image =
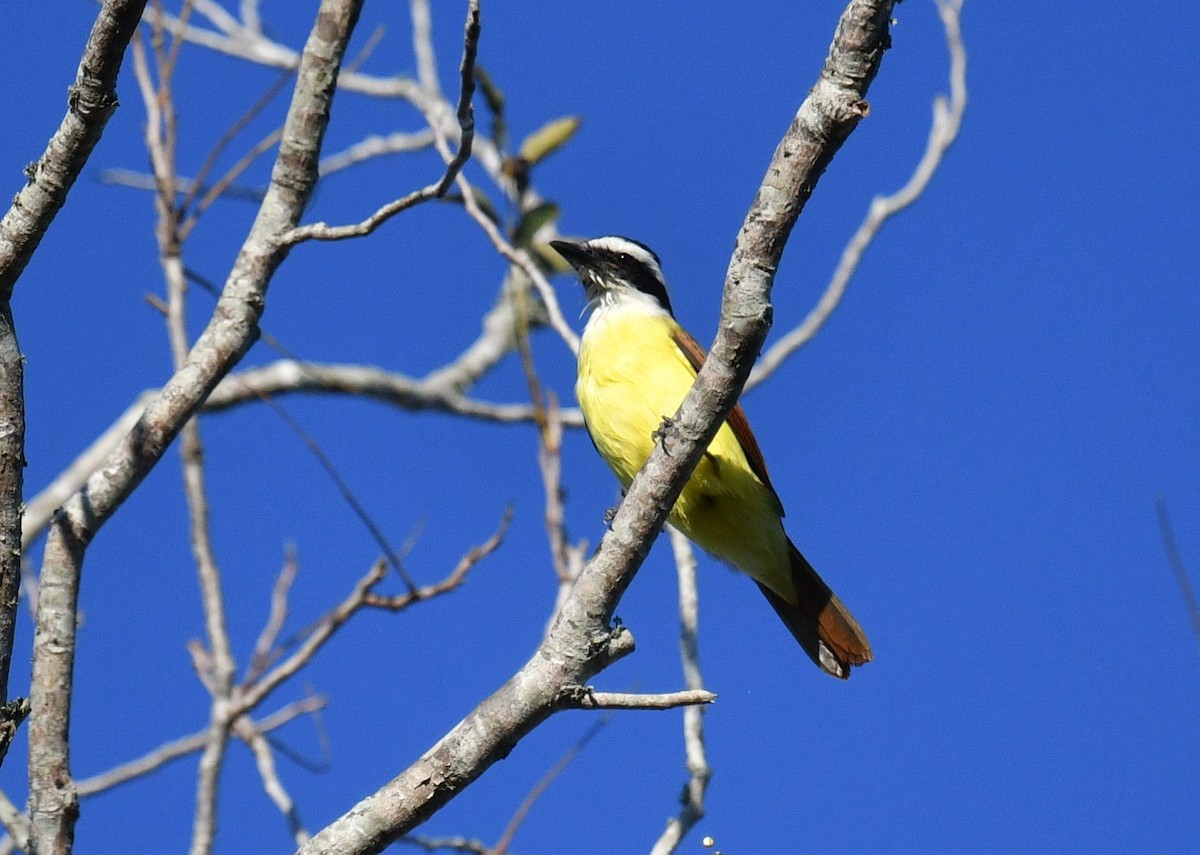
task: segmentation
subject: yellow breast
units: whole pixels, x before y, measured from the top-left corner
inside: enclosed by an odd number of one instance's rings
[[[628,486],[653,449],[655,432],[666,417],[673,416],[695,379],[695,372],[671,336],[677,324],[666,314],[652,314],[638,307],[625,308],[619,305],[598,308],[591,318],[581,343],[576,394],[595,445],[624,487]],[[787,541],[780,522],[777,500],[754,474],[731,428],[726,424],[721,427],[672,510],[670,521],[702,548],[774,588],[783,581],[775,578],[787,567]]]

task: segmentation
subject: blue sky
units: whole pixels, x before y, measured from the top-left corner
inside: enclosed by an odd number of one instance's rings
[[[705,717],[712,777],[705,818],[679,852],[700,853],[705,834],[727,855],[776,852],[1195,852],[1200,771],[1200,656],[1156,527],[1154,497],[1165,496],[1194,579],[1200,563],[1200,281],[1197,67],[1186,48],[1200,40],[1200,13],[1191,4],[968,4],[964,14],[970,102],[962,134],[925,196],[879,235],[829,325],[745,403],[788,513],[788,531],[865,625],[878,657],[843,685],[813,669],[748,580],[701,559],[702,667],[719,700]],[[774,146],[820,68],[841,4],[484,3],[480,61],[504,90],[515,139],[564,113],[583,116],[581,132],[534,173],[538,189],[561,206],[564,234],[623,233],[651,244],[662,258],[679,318],[705,343],[715,330],[722,278],[736,232]],[[411,762],[526,659],[538,641],[554,596],[532,432],[339,399],[291,398],[284,403],[321,443],[394,543],[425,522],[407,566],[421,581],[436,581],[514,505],[507,542],[454,594],[401,615],[360,616],[267,711],[312,689],[329,695],[330,769],[314,774],[280,757],[281,773],[308,827],[318,829]],[[145,169],[140,98],[128,66],[120,81],[121,109],[17,290],[14,307],[28,366],[29,495],[49,481],[143,389],[163,382],[171,364],[161,320],[142,295],[161,292],[149,196],[98,182],[102,168]],[[95,542],[85,568],[72,761],[85,777],[203,726],[208,710],[184,646],[204,631],[188,549],[177,456],[172,452]],[[418,376],[455,356],[474,336],[505,269],[481,232],[453,207],[407,212],[364,241],[297,248],[273,281],[263,328],[308,360],[371,363]],[[376,548],[307,451],[267,407],[249,407],[203,420],[218,552],[229,594],[233,639],[243,664],[260,627],[285,544],[295,543],[301,562],[290,627],[297,631],[343,596],[376,557]],[[775,336],[797,325],[817,298],[872,196],[898,188],[923,150],[933,97],[947,89],[945,45],[931,2],[911,0],[898,7],[893,46],[870,96],[872,111],[828,171],[794,232],[774,287]],[[512,846],[516,853],[647,851],[676,807],[685,776],[679,712],[618,714],[533,809]],[[10,10],[0,167],[13,191],[57,124],[94,7],[58,1],[52,27],[30,6]],[[78,851],[178,852],[187,846],[196,764],[190,759],[83,805]],[[496,840],[524,795],[592,723],[589,713],[557,715],[421,830]],[[594,681],[598,689],[664,691],[680,687],[673,566],[664,538],[618,609],[639,650]],[[275,79],[272,73],[188,47],[179,77],[182,171],[194,171],[215,138]],[[332,178],[319,189],[308,218],[347,223],[438,175],[435,158],[384,160]],[[222,793],[219,852],[291,851],[285,826],[260,790],[248,752],[232,750]],[[563,449],[572,537],[598,541],[616,484],[580,432]],[[186,247],[188,265],[222,281],[254,210],[234,200],[211,211]],[[421,127],[411,107],[343,94],[326,145],[336,151],[366,135]],[[389,30],[365,69],[381,74],[412,71],[405,3],[368,3],[355,43],[384,21]],[[568,402],[575,372],[569,351],[547,331],[533,345],[545,383]],[[444,86],[454,85],[462,23],[460,4],[438,3],[434,19]],[[261,6],[271,34],[299,47],[309,16],[271,0]],[[511,359],[476,390],[481,399],[524,401],[521,367]],[[280,733],[296,752],[321,756],[313,726],[299,721]],[[5,792],[23,801],[23,742],[0,773]],[[31,630],[26,619],[15,656],[14,691],[26,686]],[[583,307],[576,282],[554,280],[569,319]],[[197,329],[212,305],[198,290],[189,305]],[[249,132],[246,145],[278,122],[278,111]],[[275,358],[260,344],[248,364]]]

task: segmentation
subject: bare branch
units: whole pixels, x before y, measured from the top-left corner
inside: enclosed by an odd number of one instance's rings
[[[317,157],[327,118],[337,65],[360,4],[349,0],[324,0],[303,66],[297,76],[297,90],[287,119],[297,132],[285,135],[270,187],[255,224],[238,257],[210,323],[189,352],[188,361],[161,391],[151,397],[136,424],[86,482],[87,505],[79,491],[65,504],[61,520],[86,544],[154,465],[186,421],[226,373],[239,360],[257,334],[257,321],[262,311],[267,283],[287,253],[278,240],[303,210],[316,179]]]
[[[30,846],[34,852],[69,852],[78,811],[78,797],[70,771],[69,748],[69,725],[77,617],[78,584],[86,545],[67,526],[55,525],[56,536],[49,538],[44,552],[39,587],[31,687],[31,718],[29,726]]]
[[[55,511],[80,489],[94,472],[98,470],[110,453],[122,443],[144,412],[146,403],[152,398],[154,392],[145,392],[126,411],[45,488],[28,502],[23,523],[22,545],[27,548],[32,542],[49,524]]]
[[[484,558],[493,553],[501,544],[512,518],[512,507],[507,507],[504,512],[496,532],[485,541],[467,552],[448,576],[439,582],[419,588],[413,593],[394,596],[386,596],[368,592],[364,599],[364,604],[372,607],[395,611],[403,610],[416,601],[426,599],[452,591],[462,584],[470,570]]]
[[[215,412],[262,400],[265,395],[276,398],[293,393],[319,393],[369,397],[411,411],[439,411],[487,421],[510,423],[536,422],[535,408],[527,404],[506,404],[478,401],[461,393],[487,373],[512,347],[512,301],[501,300],[484,319],[484,331],[480,338],[451,363],[418,380],[375,367],[320,364],[289,359],[226,376],[207,398],[203,410]],[[55,510],[79,490],[136,425],[156,393],[152,390],[145,392],[61,474],[28,503],[23,522],[23,546],[28,546],[47,526]],[[564,427],[582,428],[582,415],[576,407],[559,411]]]
[[[442,94],[438,77],[435,51],[432,42],[432,24],[428,0],[413,0],[410,4],[410,17],[412,24],[412,38],[419,83],[432,100],[442,100]]]
[[[545,524],[550,544],[551,556],[560,587],[568,589],[574,583],[582,569],[585,544],[571,545],[566,531],[561,474],[561,447],[563,432],[562,414],[556,398],[551,394],[544,412],[544,420],[540,436],[538,460],[543,479],[545,499]]]
[[[374,589],[386,576],[387,563],[381,559],[356,585],[350,595],[324,617],[295,651],[254,683],[243,686],[235,704],[231,706],[232,712],[239,714],[252,710],[282,683],[303,668],[341,626],[359,610],[368,606],[400,611],[416,602],[444,594],[455,589],[463,583],[469,571],[483,558],[495,551],[501,543],[511,517],[510,511],[506,510],[498,530],[487,541],[469,551],[450,574],[440,582],[419,588],[413,593],[390,597],[375,594]]]
[[[460,91],[456,115],[460,131],[458,151],[449,163],[438,192],[438,196],[444,195],[470,157],[475,135],[475,121],[472,101],[475,87],[475,67],[480,30],[479,0],[468,0],[468,13],[465,28],[463,53],[460,68]]]
[[[124,53],[146,0],[107,0],[101,6],[84,49],[74,83],[69,90],[67,111],[39,160],[25,169],[26,182],[0,221],[0,704],[8,699],[8,685],[20,582],[25,420],[22,358],[9,303],[16,284],[96,145],[117,105],[115,86]],[[39,772],[30,774],[39,778],[34,796],[49,799],[41,803],[39,833],[46,842],[56,838],[66,823],[59,820],[75,808],[69,785],[62,787],[61,800],[48,789],[48,780]],[[66,766],[67,747],[62,743],[41,756],[57,768]],[[20,719],[9,715],[5,720],[4,753]],[[65,727],[52,724],[39,734],[53,741],[65,736]],[[63,672],[42,672],[39,676],[49,680],[64,676]],[[66,713],[65,709],[54,707],[51,714]]]
[[[358,499],[333,462],[320,445],[286,409],[271,397],[260,394],[261,398],[299,438],[334,483],[343,499],[359,519],[383,552],[389,563],[401,578],[410,592],[415,594],[417,587],[405,568],[399,554],[393,548],[381,529]]]
[[[506,827],[501,837],[493,847],[488,851],[487,855],[506,855],[513,839],[536,802],[581,753],[587,746],[611,720],[611,713],[595,721],[592,725],[581,737],[547,772],[524,798]]]
[[[474,138],[474,118],[471,100],[474,90],[474,67],[480,30],[478,0],[469,0],[461,72],[461,90],[457,114],[460,131],[458,151],[449,159],[445,172],[438,181],[381,207],[369,217],[354,225],[332,227],[323,222],[294,228],[281,239],[288,246],[311,239],[324,240],[339,240],[365,236],[371,233],[390,218],[421,203],[443,196],[470,157]],[[435,137],[441,134],[438,123],[431,123]],[[440,105],[442,101],[438,98],[431,100]]]
[[[674,852],[687,834],[704,817],[704,799],[708,782],[712,774],[707,762],[703,730],[703,706],[689,706],[684,709],[684,743],[689,778],[681,797],[682,808],[678,816],[669,820],[666,828],[651,850],[651,855],[669,855]],[[692,545],[683,534],[673,527],[667,527],[677,567],[680,608],[680,644],[685,683],[689,690],[703,690],[703,680],[699,664],[698,633],[698,594],[696,582],[696,561]]]
[[[386,32],[386,27],[380,23],[373,31],[355,57],[343,65],[342,74],[354,73],[367,61],[381,42]]]
[[[20,275],[67,196],[117,105],[115,85],[125,50],[144,7],[146,0],[106,0],[101,6],[83,54],[75,82],[69,91],[67,112],[40,159],[26,170],[27,181],[0,222],[0,296],[6,301]]]
[[[933,120],[925,152],[907,183],[890,196],[877,196],[872,202],[864,220],[843,251],[839,264],[818,303],[800,325],[783,336],[763,354],[746,384],[748,389],[764,381],[794,352],[812,340],[837,307],[864,254],[886,222],[915,202],[925,191],[959,132],[967,101],[966,78],[966,55],[960,28],[961,0],[935,0],[945,31],[950,57],[950,98],[939,95],[933,104]]]
[[[220,572],[212,548],[202,446],[198,422],[193,418],[184,423],[179,437],[185,495],[189,513],[190,539],[200,588],[208,645],[203,668],[197,669],[212,697],[207,738],[198,766],[191,852],[195,855],[209,854],[215,837],[218,782],[228,744],[230,720],[225,714],[231,698],[236,667],[228,634]],[[135,71],[147,113],[146,143],[159,192],[156,196],[158,250],[167,290],[166,319],[174,368],[178,373],[187,362],[189,348],[185,302],[187,282],[180,253],[183,240],[180,227],[181,208],[176,205],[176,114],[168,69],[172,66],[163,51],[161,23],[155,23],[152,42],[158,64],[158,81],[155,87],[140,40],[134,42]]]
[[[398,839],[397,843],[404,844],[417,847],[429,852],[436,852],[442,850],[464,853],[474,853],[474,855],[488,855],[490,848],[487,844],[479,840],[462,837],[438,837],[409,836]]]
[[[320,163],[320,173],[323,178],[371,159],[392,154],[409,153],[430,147],[433,143],[434,135],[432,130],[427,129],[419,132],[395,132],[385,136],[371,135],[341,152],[324,157]]]
[[[294,547],[289,546],[286,551],[283,565],[273,588],[268,618],[254,646],[245,683],[253,682],[268,666],[272,660],[277,641],[284,625],[288,613],[289,593],[298,571],[298,562]]]
[[[97,179],[100,183],[138,190],[158,192],[156,180],[152,174],[121,168],[110,168],[99,171]],[[262,187],[238,186],[225,187],[221,195],[225,198],[260,203],[264,197],[266,190]],[[198,186],[193,180],[185,176],[176,176],[176,188],[178,192],[189,193]],[[211,188],[199,187],[198,191],[206,191]]]
[[[622,627],[609,627],[612,613],[694,466],[735,403],[768,327],[771,280],[791,229],[824,168],[867,110],[864,98],[887,44],[892,0],[853,0],[842,16],[825,68],[780,144],[741,231],[726,280],[726,294],[718,338],[703,369],[666,435],[632,484],[595,558],[586,566],[550,633],[523,667],[410,767],[315,836],[300,852],[339,855],[380,851],[456,796],[559,707],[565,687],[586,685],[589,678],[632,650],[632,639]]]
[[[288,822],[290,833],[298,846],[307,842],[310,836],[304,827],[294,803],[279,779],[274,760],[273,750],[264,735],[260,732],[244,717],[234,723],[234,731],[246,744],[254,754],[256,765],[266,793]]]
[[[1180,594],[1190,619],[1194,635],[1200,645],[1200,606],[1183,558],[1177,546],[1165,499],[1161,494],[1155,502],[1163,547],[1180,590]]]
[[[380,226],[398,214],[437,197],[437,191],[441,184],[440,180],[380,207],[373,214],[356,224],[339,226],[330,226],[323,222],[296,227],[282,237],[284,245],[290,246],[310,240],[335,241],[363,237],[372,233]]]
[[[0,298],[0,705],[5,707],[0,716],[0,765],[2,765],[10,743],[23,716],[19,718],[6,714],[12,708],[4,705],[8,698],[8,684],[16,626],[22,568],[22,536],[24,501],[25,434],[24,364],[11,307],[7,299]]]
[[[189,353],[185,364],[150,402],[132,430],[57,515],[47,540],[43,562],[34,650],[30,738],[31,846],[38,852],[69,851],[78,810],[67,748],[79,575],[88,543],[164,454],[165,450],[216,384],[244,354],[256,334],[269,280],[286,255],[277,236],[295,225],[309,198],[316,180],[316,167],[341,60],[361,4],[353,0],[324,0],[304,52],[287,121],[292,133],[284,135],[268,193],[237,259],[212,319]]]
[[[220,156],[232,142],[279,94],[291,78],[291,73],[284,73],[226,130],[210,150],[180,206],[180,210],[186,212],[196,200],[197,195],[202,191]],[[183,240],[194,227],[196,220],[217,196],[221,195],[254,159],[243,158],[239,165],[229,172],[218,182],[217,187],[221,187],[221,191],[210,190],[198,210],[189,216],[180,227]],[[252,152],[255,158],[269,147],[260,143]],[[274,133],[271,146],[279,137]],[[177,40],[176,45],[183,41]]]
[[[22,850],[27,850],[29,845],[29,832],[28,819],[4,793],[0,792],[0,822],[8,833],[13,845]]]
[[[483,230],[497,250],[526,276],[537,290],[546,309],[550,326],[557,332],[573,353],[578,353],[579,339],[564,318],[554,290],[536,263],[524,250],[513,247],[493,221],[478,205],[473,189],[464,176],[460,175],[456,179],[463,194],[464,208]],[[439,141],[438,146],[444,158],[449,156],[448,149]]]
[[[214,0],[194,0],[194,5],[199,13],[205,16],[215,26],[223,32],[229,35],[233,35],[243,30],[243,24],[236,19],[219,3]],[[153,20],[154,26],[164,26],[164,22],[157,20]],[[248,29],[255,29],[249,26],[250,22],[246,22]],[[186,19],[182,22],[186,24]]]
[[[686,690],[677,692],[653,694],[630,693],[597,692],[588,687],[568,687],[564,688],[558,703],[559,707],[565,709],[582,709],[669,710],[684,706],[703,705],[714,703],[717,698],[717,694],[704,690]]]
[[[208,742],[208,728],[164,744],[142,756],[103,773],[79,780],[77,786],[79,796],[83,798],[110,790],[120,785],[152,773],[172,761],[201,751]],[[289,704],[254,724],[255,731],[261,734],[269,733],[302,716],[312,714],[327,707],[328,699],[323,696],[310,696]]]

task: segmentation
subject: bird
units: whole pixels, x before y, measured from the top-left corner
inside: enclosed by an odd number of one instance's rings
[[[646,245],[626,237],[608,236],[585,240],[553,239],[549,244],[573,267],[585,289],[585,313],[590,313],[580,340],[575,391],[591,441],[626,490],[649,456],[662,425],[676,413],[706,357],[705,351],[675,319],[659,257]],[[782,525],[783,507],[769,477],[761,451],[740,405],[736,405],[709,445],[671,511],[668,521],[706,552],[753,579],[800,646],[824,672],[846,680],[852,668],[873,659],[868,639],[857,621],[791,541]]]

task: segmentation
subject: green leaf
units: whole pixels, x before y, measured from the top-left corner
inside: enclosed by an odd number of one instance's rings
[[[536,164],[563,146],[575,133],[583,122],[578,116],[566,116],[547,123],[524,140],[519,148],[519,157],[531,165]]]
[[[543,202],[524,213],[513,234],[513,245],[522,248],[529,248],[537,231],[548,223],[558,218],[560,213],[558,206],[552,202]]]

